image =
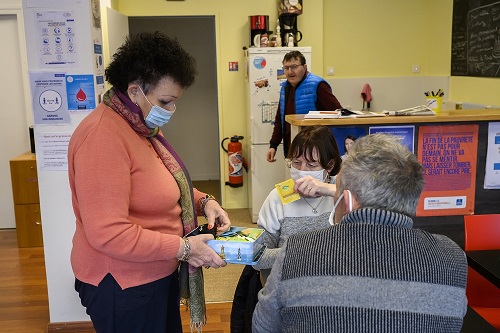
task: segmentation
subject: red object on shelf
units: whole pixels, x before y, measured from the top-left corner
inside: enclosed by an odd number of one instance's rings
[[[256,15],[252,16],[249,16],[250,24],[250,29],[253,30],[259,30],[268,31],[269,29],[269,16],[265,15]]]

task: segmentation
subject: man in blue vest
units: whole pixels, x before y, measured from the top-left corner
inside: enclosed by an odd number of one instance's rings
[[[275,120],[273,133],[270,142],[270,147],[267,153],[267,161],[272,162],[276,161],[275,157],[277,148],[283,139],[284,156],[286,157],[291,140],[290,131],[290,124],[285,122],[285,115],[292,114],[305,114],[312,110],[335,110],[343,107],[333,94],[330,85],[322,78],[307,71],[306,59],[302,53],[298,51],[290,51],[284,57],[283,62],[283,67],[287,80],[281,84],[280,98]]]

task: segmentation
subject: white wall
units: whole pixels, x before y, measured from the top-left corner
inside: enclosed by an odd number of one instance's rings
[[[2,76],[0,83],[0,99],[2,103],[2,112],[0,112],[0,154],[0,198],[0,229],[7,228],[15,228],[15,222],[9,160],[25,152],[30,150],[29,135],[28,127],[32,124],[32,119],[26,111],[26,97],[25,93],[26,73],[26,64],[23,19],[20,0],[16,1],[3,0],[0,4],[0,43],[2,47],[2,61],[0,61],[0,72]]]
[[[56,170],[43,168],[43,158],[40,138],[46,133],[71,134],[88,112],[70,112],[71,123],[58,125],[44,124],[35,124],[35,141],[37,145],[37,163],[44,243],[45,263],[47,275],[50,321],[55,322],[88,321],[89,318],[80,303],[78,295],[74,289],[74,277],[70,263],[70,255],[75,225],[75,217],[73,212],[67,170]],[[60,72],[71,74],[94,74],[103,70],[95,63],[94,44],[99,44],[102,39],[100,29],[94,29],[92,23],[90,1],[64,0],[23,0],[24,23],[25,29],[29,71]],[[75,19],[75,47],[77,51],[76,66],[53,67],[42,67],[39,62],[38,39],[39,30],[34,16],[35,12],[63,11],[71,11]],[[101,92],[101,87],[96,86],[95,91],[97,104],[97,94]]]

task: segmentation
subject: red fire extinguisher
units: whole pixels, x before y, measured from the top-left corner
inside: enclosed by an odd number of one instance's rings
[[[238,141],[243,139],[243,136],[234,135],[230,138],[228,137],[223,139],[221,143],[222,148],[228,155],[229,179],[225,184],[231,187],[239,187],[243,186],[243,167],[247,172],[247,165],[245,160],[242,154],[242,144]],[[224,146],[224,142],[229,139],[230,139],[227,150]]]

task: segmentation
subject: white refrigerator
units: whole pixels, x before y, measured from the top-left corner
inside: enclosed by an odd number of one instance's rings
[[[311,65],[311,47],[278,47],[256,48],[251,47],[247,49],[246,68],[248,126],[247,132],[250,136],[247,142],[249,154],[248,187],[249,207],[252,220],[256,224],[260,209],[265,199],[276,183],[280,182],[290,177],[285,163],[281,144],[276,153],[276,162],[272,163],[267,162],[266,157],[273,129],[275,117],[279,101],[280,83],[286,80],[282,66],[283,56],[291,50],[298,50],[304,55],[309,69]]]

